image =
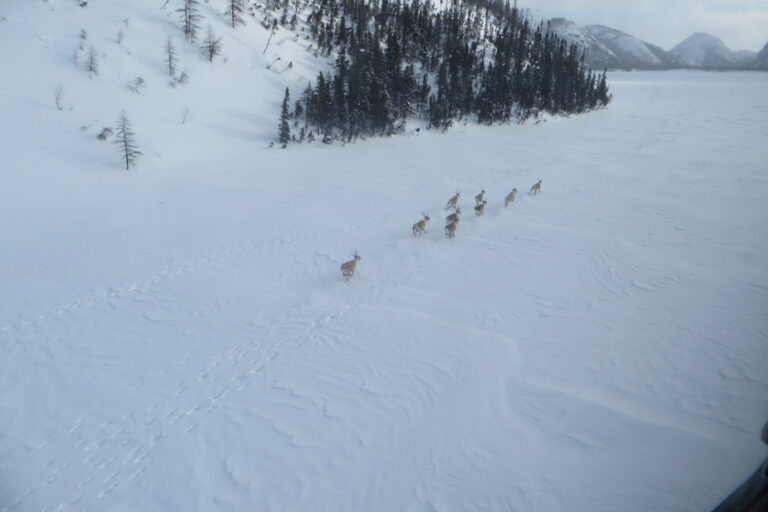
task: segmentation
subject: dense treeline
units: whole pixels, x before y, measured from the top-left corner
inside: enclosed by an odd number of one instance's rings
[[[292,114],[296,122],[305,124],[300,135],[316,132],[327,141],[336,138],[352,140],[362,135],[387,135],[403,130],[406,117],[413,116],[428,120],[429,126],[445,130],[456,120],[471,117],[484,124],[527,119],[542,112],[561,114],[579,113],[604,106],[610,101],[605,73],[598,75],[585,68],[582,51],[547,30],[543,24],[533,27],[520,10],[501,0],[452,0],[445,9],[435,9],[430,0],[317,0],[307,18],[308,28],[321,53],[336,57],[332,72],[320,74],[303,92]]]

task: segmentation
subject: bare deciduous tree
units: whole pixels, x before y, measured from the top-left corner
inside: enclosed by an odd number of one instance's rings
[[[177,81],[179,85],[185,85],[189,83],[189,76],[185,69],[185,71],[184,71],[180,74]]]
[[[263,56],[266,52],[270,44],[272,38],[275,32],[277,27],[276,25],[277,24],[273,25],[266,45],[262,53]]]
[[[105,141],[113,134],[113,130],[109,127],[103,127],[101,131],[97,136],[98,140]]]
[[[64,88],[62,83],[57,83],[52,89],[52,93],[54,97],[56,107],[61,112],[64,108],[63,100],[64,92]]]
[[[137,78],[132,81],[132,82],[128,84],[128,88],[133,92],[139,94],[142,88],[146,87],[145,80],[141,77],[137,77]]]

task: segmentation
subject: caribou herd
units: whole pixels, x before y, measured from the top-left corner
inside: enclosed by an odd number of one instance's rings
[[[455,210],[445,218],[446,224],[444,229],[446,238],[452,239],[456,236],[456,232],[462,213],[458,205],[461,194],[458,189],[455,194],[447,202],[445,210]],[[341,271],[344,278],[348,280],[353,276],[356,270],[357,264],[362,258],[355,252],[352,260],[347,261],[341,265]],[[413,224],[412,229],[413,236],[418,237],[427,232],[426,227],[431,218],[426,213],[422,212],[422,219]],[[481,190],[481,192],[475,196],[475,203],[474,210],[476,216],[483,216],[487,202],[485,198],[485,190]],[[514,202],[518,192],[515,187],[504,197],[504,208],[508,207],[510,203]],[[542,179],[538,179],[540,180],[531,186],[528,195],[537,195],[541,190]]]

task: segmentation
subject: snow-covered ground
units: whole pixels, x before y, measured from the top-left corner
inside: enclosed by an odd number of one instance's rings
[[[202,63],[156,2],[91,2],[87,9],[63,1],[4,3],[0,8],[0,42],[16,51],[0,56],[0,159],[0,469],[0,511],[432,511],[702,511],[714,506],[766,456],[757,434],[768,416],[768,170],[768,74],[680,72],[610,74],[614,102],[603,112],[521,126],[459,126],[443,135],[425,132],[343,146],[318,144],[265,149],[276,132],[281,90],[299,85],[322,64],[281,30],[262,57],[268,34],[255,22],[231,32],[217,20],[227,62]],[[100,126],[113,124],[121,108],[128,112],[144,155],[135,170],[122,170],[115,147],[94,138]],[[173,33],[192,83],[176,90],[167,86],[161,65],[162,44]],[[69,58],[83,27],[102,54],[100,75],[91,78]],[[442,235],[445,202],[459,188],[464,217],[452,242]],[[264,70],[275,51],[290,55],[295,67],[280,74]],[[338,267],[357,249],[362,257],[356,277],[343,282]],[[485,217],[472,216],[472,197],[485,188],[489,202]],[[423,211],[432,216],[428,234],[416,240],[410,230]],[[50,88],[61,81],[66,110],[55,109]],[[148,84],[138,96],[124,85],[139,74]],[[521,196],[506,210],[502,199],[514,186]],[[524,193],[540,178],[543,192],[534,198]],[[191,112],[185,125],[179,120],[185,104]],[[122,25],[123,44],[112,41]]]

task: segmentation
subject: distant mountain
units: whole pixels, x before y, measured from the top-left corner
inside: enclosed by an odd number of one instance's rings
[[[758,53],[746,50],[732,51],[717,37],[704,33],[695,33],[669,51],[613,28],[602,25],[582,25],[563,18],[552,18],[547,23],[548,29],[566,40],[583,48],[587,65],[594,69],[608,68],[615,69],[666,69],[687,68],[750,69],[768,70],[768,44]]]
[[[756,52],[748,50],[740,50],[732,52],[737,59],[740,66],[747,66],[751,64],[756,58],[758,54]]]
[[[594,25],[584,26],[563,18],[554,18],[549,21],[549,29],[570,42],[578,45],[585,49],[585,58],[588,65],[594,69],[608,68],[619,69],[668,69],[682,66],[680,62],[663,49],[658,46],[645,42],[618,30],[601,25]]]
[[[617,55],[597,38],[588,28],[584,26],[563,18],[551,18],[548,23],[548,29],[569,42],[577,45],[585,49],[587,65],[594,69],[611,68],[618,68],[623,67],[621,62]]]
[[[763,47],[749,66],[752,69],[764,70],[768,70],[768,42],[764,47]]]
[[[680,62],[661,47],[648,43],[618,30],[601,25],[588,25],[587,30],[615,55],[622,68],[667,69],[680,66]]]
[[[734,68],[743,67],[746,63],[743,56],[738,55],[726,47],[726,45],[718,38],[706,33],[700,32],[692,35],[671,50],[670,54],[676,57],[683,65],[691,67],[718,68]]]

